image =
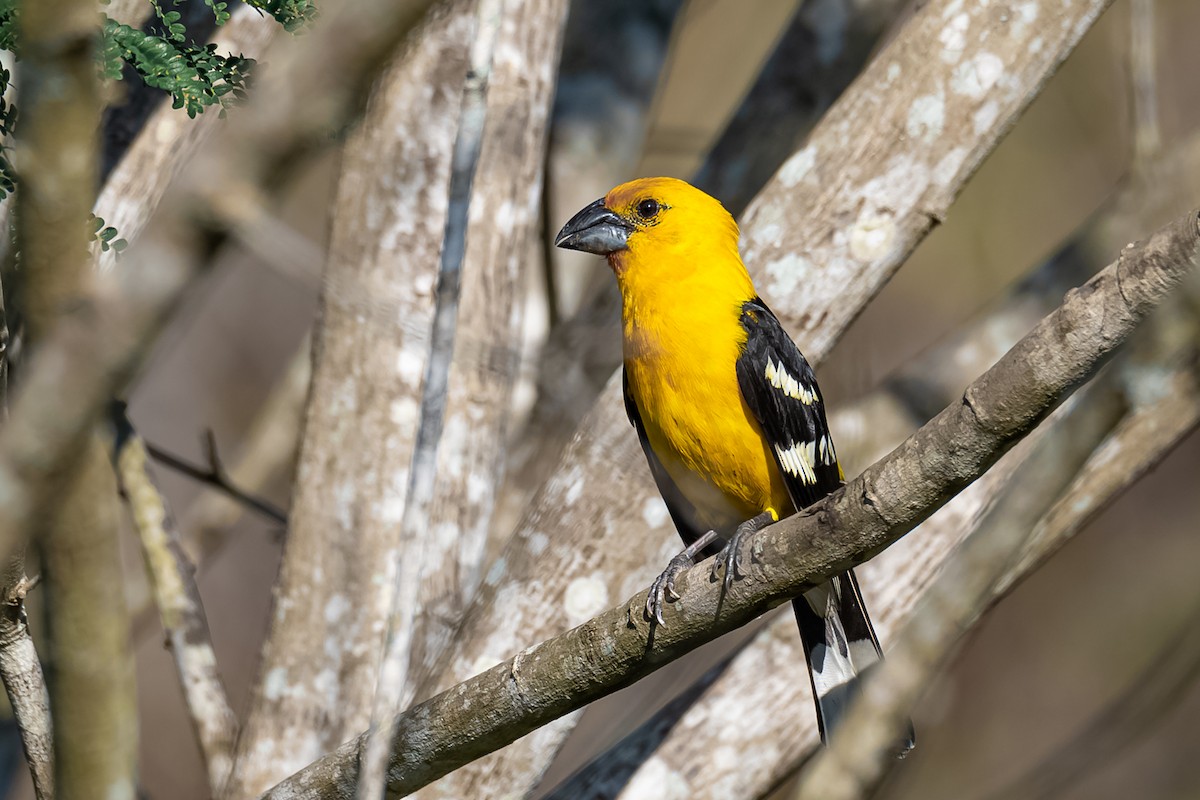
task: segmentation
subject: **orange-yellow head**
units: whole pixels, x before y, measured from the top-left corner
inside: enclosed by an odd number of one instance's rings
[[[739,283],[747,280],[738,252],[738,229],[733,218],[717,200],[682,180],[666,177],[636,179],[616,187],[604,197],[581,210],[561,230],[555,240],[556,246],[605,256],[624,287],[629,280],[660,282],[681,281],[703,272],[710,278],[723,278]]]

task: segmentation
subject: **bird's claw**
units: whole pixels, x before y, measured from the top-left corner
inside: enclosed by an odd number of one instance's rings
[[[745,539],[757,531],[766,521],[766,516],[760,516],[739,525],[723,549],[718,553],[713,562],[711,573],[712,580],[716,580],[722,567],[726,570],[723,579],[723,591],[727,593],[731,587],[735,578],[739,579],[744,578],[742,554],[742,545]],[[757,554],[752,552],[752,560],[757,561]]]
[[[724,592],[728,592],[735,577],[739,579],[743,577],[740,547],[741,539],[740,532],[736,534],[717,555],[714,559],[711,571],[711,579],[717,580],[723,567],[724,573],[722,583]]]
[[[661,625],[665,624],[662,612],[665,602],[678,600],[680,596],[675,589],[675,579],[684,571],[693,565],[693,559],[686,553],[680,553],[671,559],[667,567],[652,583],[646,602],[645,611],[647,619],[654,621]]]

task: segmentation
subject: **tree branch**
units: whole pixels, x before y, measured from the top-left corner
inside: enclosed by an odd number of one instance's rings
[[[150,458],[194,480],[211,487],[225,495],[230,499],[282,525],[287,525],[287,515],[273,505],[238,488],[228,476],[217,458],[215,443],[212,442],[210,430],[208,441],[209,463],[207,467],[201,467],[150,443],[143,443],[143,447]]]
[[[229,775],[237,729],[237,722],[219,674],[203,605],[194,578],[195,569],[182,547],[173,518],[151,475],[146,445],[129,423],[123,406],[115,406],[113,413],[115,436],[113,457],[120,483],[133,518],[161,620],[176,667],[207,771],[210,791],[218,792]]]
[[[256,691],[239,741],[237,762],[227,796],[250,797],[368,726],[400,558],[400,537],[437,284],[437,267],[445,226],[451,158],[472,31],[472,1],[443,2],[421,27],[413,44],[384,70],[364,118],[344,145],[317,326],[314,331],[312,380],[306,403],[287,542]],[[336,641],[324,660],[311,657]]]
[[[803,775],[796,800],[858,800],[872,795],[895,762],[896,743],[901,740],[918,697],[950,655],[959,638],[982,614],[993,588],[1031,534],[1040,516],[1048,510],[1121,415],[1115,396],[1100,383],[1073,400],[1059,421],[1040,437],[1022,467],[1005,486],[984,519],[952,555],[914,613],[895,636],[884,663],[868,677],[857,700],[827,748],[819,752]]]
[[[39,532],[47,614],[46,660],[54,717],[54,793],[63,798],[103,797],[120,800],[134,798],[137,737],[135,690],[119,559],[115,485],[97,436],[88,430],[90,418],[45,419],[57,435],[47,437],[62,448],[46,455],[39,431],[23,427],[22,404],[37,376],[31,373],[0,436],[4,443],[26,436],[25,461],[14,466],[33,468],[41,480],[39,499],[56,500],[46,514],[19,514],[0,540],[10,598],[23,577],[23,543]],[[94,5],[84,0],[54,0],[21,6],[22,60],[19,65],[22,118],[16,137],[22,184],[17,196],[19,249],[26,278],[23,309],[34,357],[42,361],[55,345],[52,330],[86,316],[88,217],[93,193],[100,100],[94,53],[99,33]],[[30,511],[10,494],[4,507]],[[27,700],[39,703],[41,692],[34,690]],[[32,765],[36,777],[45,764]]]
[[[1091,377],[1152,310],[1182,279],[1200,269],[1200,225],[1195,211],[1123,253],[1119,260],[1066,298],[1065,302],[965,391],[962,402],[951,405],[882,461],[809,510],[767,528],[747,543],[760,570],[723,593],[720,584],[705,579],[707,562],[683,575],[682,599],[669,609],[665,626],[650,627],[640,618],[646,592],[566,633],[527,650],[405,713],[398,721],[388,791],[400,796],[581,706],[626,685],[703,642],[708,641],[891,544],[980,475],[1081,383]],[[269,798],[344,797],[354,781],[361,735],[266,794]]]
[[[539,192],[557,65],[568,4],[560,0],[504,0],[497,52],[522,53],[521,59],[498,59],[494,64],[488,96],[488,120],[471,200],[473,221],[467,232],[463,285],[446,401],[446,433],[438,448],[434,493],[416,527],[434,535],[433,558],[426,557],[410,667],[414,687],[424,683],[450,644],[480,583],[487,553],[494,553],[513,528],[494,523],[495,503],[506,477],[505,462],[509,447],[513,392],[520,372],[528,246],[538,230]],[[490,219],[492,209],[503,218]]]
[[[22,743],[37,800],[50,800],[54,797],[53,782],[54,758],[48,693],[40,661],[27,626],[24,599],[31,583],[24,577],[24,558],[14,558],[9,561],[0,619],[0,671],[14,716],[21,733]]]
[[[371,722],[360,765],[359,800],[373,800],[384,796],[389,745],[394,717],[412,695],[409,667],[418,602],[429,565],[430,506],[435,498],[439,453],[446,421],[452,358],[454,353],[473,185],[480,159],[488,113],[488,93],[494,51],[502,19],[502,0],[479,0],[475,7],[475,26],[451,160],[447,214],[441,245],[436,298],[417,429],[400,529],[400,548],[403,555],[398,566],[385,639],[371,711]]]

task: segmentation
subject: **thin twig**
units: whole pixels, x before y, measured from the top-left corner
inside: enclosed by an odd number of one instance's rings
[[[235,501],[282,525],[287,526],[287,514],[270,503],[238,488],[229,477],[218,459],[215,443],[210,430],[206,435],[208,458],[209,464],[205,467],[200,466],[149,442],[144,443],[149,457],[171,469],[219,491]]]
[[[763,530],[748,542],[762,573],[724,589],[706,578],[707,562],[683,574],[682,598],[669,609],[665,626],[650,626],[634,611],[644,606],[646,591],[566,633],[537,645],[405,712],[398,718],[389,774],[389,792],[400,796],[565,714],[630,683],[676,657],[754,618],[765,610],[887,547],[991,466],[1080,384],[1092,376],[1182,278],[1200,271],[1200,228],[1195,211],[1140,244],[1126,249],[1120,259],[1079,290],[1068,293],[1063,305],[1039,324],[955,402],[893,452],[816,506]],[[267,798],[352,797],[364,734],[277,786]]]
[[[236,719],[220,677],[203,606],[194,578],[195,569],[181,545],[173,518],[151,475],[146,446],[127,419],[123,404],[114,404],[112,417],[115,433],[113,458],[121,485],[135,525],[163,627],[174,659],[186,702],[207,770],[210,790],[215,793],[224,783],[231,767],[237,728]]]

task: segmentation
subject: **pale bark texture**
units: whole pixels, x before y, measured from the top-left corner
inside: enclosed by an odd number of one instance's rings
[[[561,0],[505,0],[488,92],[487,124],[471,199],[471,225],[468,234],[443,436],[437,452],[437,491],[429,507],[426,534],[431,538],[422,583],[422,598],[414,636],[412,671],[414,681],[433,668],[450,641],[480,581],[480,571],[490,535],[503,535],[492,528],[492,513],[504,476],[513,390],[519,369],[525,273],[531,238],[538,230],[546,131],[567,4]]]
[[[134,522],[167,643],[173,657],[208,776],[210,791],[219,791],[229,774],[237,730],[237,722],[220,675],[204,609],[194,575],[195,568],[183,549],[174,519],[152,476],[145,443],[127,423],[123,411],[115,421],[117,434],[113,456],[119,480]]]
[[[429,512],[437,487],[438,457],[445,427],[451,365],[455,347],[473,183],[483,145],[493,56],[502,20],[500,0],[477,0],[474,11],[475,26],[466,73],[448,183],[448,206],[438,267],[436,307],[431,326],[423,389],[403,514],[400,524],[399,558],[381,662],[378,669],[370,723],[371,735],[360,760],[360,777],[357,795],[360,800],[383,798],[393,718],[411,696],[410,667],[414,622],[423,579],[430,567]]]
[[[981,475],[1082,383],[1093,376],[1157,305],[1186,278],[1194,279],[1200,267],[1200,220],[1193,211],[1144,242],[1125,249],[1120,259],[1076,291],[963,393],[962,400],[951,405],[884,459],[806,512],[771,526],[745,542],[759,568],[724,591],[719,583],[704,579],[710,564],[704,562],[680,577],[681,599],[667,610],[665,625],[651,628],[640,616],[646,597],[645,590],[561,636],[533,647],[403,714],[398,723],[388,790],[402,796],[460,764],[491,751],[658,668],[667,661],[747,621],[840,570],[869,558],[894,542]],[[274,789],[268,797],[339,796],[353,782],[362,735]]]
[[[762,294],[788,326],[810,361],[819,364],[846,327],[947,209],[961,186],[1108,2],[1095,0],[1066,7],[1049,2],[1029,6],[1040,16],[1035,27],[1014,15],[1002,24],[991,10],[944,0],[928,3],[816,127],[806,147],[785,164],[744,216],[742,249]],[[614,599],[647,584],[679,547],[624,412],[619,375],[613,377],[548,482],[536,496],[506,551],[494,562],[437,686],[451,686],[518,649],[590,617]],[[482,790],[523,792],[536,783],[574,721],[566,718],[445,782],[445,797]],[[436,785],[422,795],[435,798],[441,790]]]
[[[447,207],[450,160],[473,26],[471,2],[445,4],[423,27],[411,48],[386,71],[374,93],[366,117],[344,148],[319,326],[314,335],[314,365],[285,552],[256,694],[239,742],[237,762],[227,793],[232,798],[251,797],[368,726],[399,557],[400,532],[434,308],[438,262]]]
[[[6,580],[0,617],[0,671],[13,714],[21,733],[22,744],[37,800],[50,800],[53,796],[53,772],[54,768],[52,730],[48,692],[40,661],[27,625],[24,602],[29,583],[24,576],[24,557],[12,560],[11,578]]]

